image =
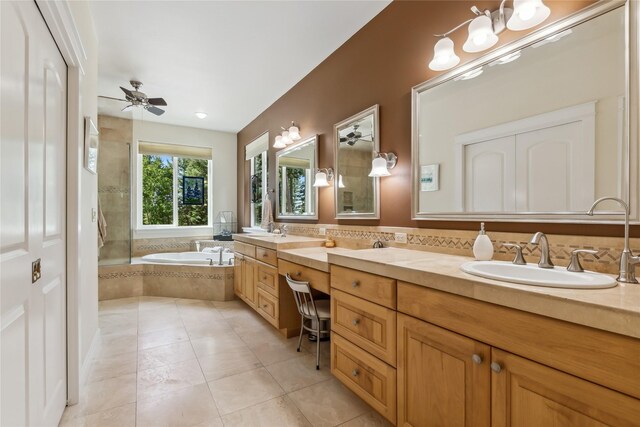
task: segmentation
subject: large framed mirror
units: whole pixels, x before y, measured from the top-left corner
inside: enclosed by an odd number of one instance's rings
[[[318,150],[318,137],[314,135],[284,149],[276,153],[277,187],[276,202],[278,219],[303,219],[318,220],[318,206],[317,189],[313,187],[313,177],[317,168]]]
[[[561,21],[543,28],[471,62],[413,88],[412,93],[412,202],[414,219],[500,220],[566,222],[594,221],[585,213],[596,198],[614,195],[630,202],[636,219],[638,206],[637,69],[637,40],[630,39],[629,34],[637,34],[637,5],[618,1],[597,3]],[[597,216],[595,221],[607,221],[621,218],[612,215],[613,205],[608,214]]]
[[[379,178],[369,177],[375,152],[379,152],[379,108],[377,104],[339,123],[334,126],[335,147],[335,171],[334,186],[336,219],[379,219]]]

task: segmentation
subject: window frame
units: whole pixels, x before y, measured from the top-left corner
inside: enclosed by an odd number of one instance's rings
[[[173,224],[165,224],[147,225],[143,224],[143,193],[142,189],[143,171],[143,154],[136,151],[137,156],[136,163],[136,231],[148,232],[159,231],[167,231],[182,232],[194,231],[200,234],[213,230],[213,163],[212,159],[207,159],[207,225],[196,225],[182,226],[178,225],[179,218],[178,213],[178,158],[189,158],[185,156],[172,156],[173,176]]]
[[[254,159],[259,156],[263,157],[262,158],[262,175],[261,179],[262,183],[262,193],[263,197],[267,193],[268,169],[268,150],[265,150],[258,155],[253,157],[249,160],[250,164],[250,177],[254,175],[255,169]],[[251,229],[261,229],[261,224],[256,222],[255,207],[255,203],[249,199],[249,206],[251,214],[250,219]]]

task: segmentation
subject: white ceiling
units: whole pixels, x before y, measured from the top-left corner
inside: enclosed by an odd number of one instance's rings
[[[129,88],[128,80],[136,79],[145,83],[141,90],[151,97],[163,97],[167,102],[166,113],[159,117],[139,110],[120,114],[124,103],[100,99],[99,111],[106,114],[216,130],[237,132],[285,93],[390,3],[389,0],[374,1],[92,1],[91,6],[99,40],[99,95],[122,98],[122,93],[118,86]],[[194,116],[195,111],[205,111],[209,116],[202,121]]]

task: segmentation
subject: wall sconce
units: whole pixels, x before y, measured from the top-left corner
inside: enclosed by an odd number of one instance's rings
[[[281,135],[277,135],[275,138],[275,142],[273,146],[273,147],[279,149],[287,147],[285,146],[287,145],[283,142],[282,137]]]
[[[368,176],[371,177],[382,177],[391,175],[389,170],[394,168],[397,163],[397,157],[393,152],[385,153],[380,153],[374,152],[375,157],[372,161],[372,167],[371,171]]]
[[[320,188],[325,187],[329,187],[329,181],[332,181],[334,177],[334,172],[332,168],[321,168],[317,170],[315,177],[315,181],[312,187]]]
[[[444,34],[434,35],[441,38],[434,47],[434,58],[429,64],[429,68],[435,71],[443,71],[454,67],[459,63],[459,59],[455,53],[453,41],[447,36],[468,24],[468,37],[463,46],[463,50],[470,53],[481,52],[494,46],[498,41],[498,35],[508,28],[513,31],[527,30],[544,22],[550,16],[550,9],[540,0],[513,0],[514,9],[505,8],[506,0],[502,0],[498,9],[494,11],[486,10],[481,12],[476,6],[472,6],[471,11],[477,16],[462,23]]]
[[[341,188],[345,188],[345,186],[343,182],[343,177],[340,173],[338,181],[338,187]]]

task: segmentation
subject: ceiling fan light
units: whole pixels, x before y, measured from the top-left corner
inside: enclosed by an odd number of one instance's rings
[[[507,28],[514,31],[527,30],[540,24],[548,18],[550,14],[550,9],[544,4],[542,0],[514,0],[514,10],[513,14],[507,23]]]
[[[207,113],[203,112],[195,112],[196,117],[200,119],[205,119],[207,117]]]
[[[498,41],[498,37],[494,32],[491,18],[485,15],[480,15],[471,21],[468,27],[468,32],[469,34],[467,39],[463,46],[463,50],[471,53],[480,52],[494,46]]]
[[[297,141],[297,140],[301,139],[298,126],[292,125],[288,130],[289,134],[289,138],[293,141]]]
[[[454,67],[460,62],[460,58],[455,54],[453,41],[449,37],[444,37],[438,41],[434,47],[434,57],[429,64],[429,69],[436,71],[443,71]]]

